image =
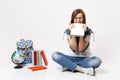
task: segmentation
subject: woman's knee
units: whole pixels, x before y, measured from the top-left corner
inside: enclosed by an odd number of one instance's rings
[[[59,59],[60,58],[60,54],[62,53],[56,51],[52,53],[52,59],[55,61]]]
[[[99,67],[101,63],[101,59],[95,56],[94,56],[90,58],[88,64],[86,64],[90,67],[93,67],[94,69]]]
[[[57,56],[58,52],[56,51],[52,53],[52,59],[53,59]]]
[[[101,65],[102,61],[99,57],[94,56],[93,58],[94,62],[93,60],[94,67],[92,68],[97,68]]]

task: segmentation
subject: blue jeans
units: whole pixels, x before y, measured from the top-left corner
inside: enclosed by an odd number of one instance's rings
[[[74,71],[76,68],[78,64],[81,68],[82,67],[86,68],[93,67],[93,69],[95,69],[99,67],[101,63],[101,59],[95,56],[91,57],[81,57],[69,56],[64,54],[60,52],[56,52],[58,51],[55,52],[52,54],[52,58],[55,62],[59,64],[63,67],[65,67],[71,70],[72,71]]]

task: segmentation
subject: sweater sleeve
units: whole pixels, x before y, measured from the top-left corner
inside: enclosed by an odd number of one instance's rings
[[[84,38],[86,41],[90,41],[91,34],[94,32],[89,28],[87,26],[87,30],[85,32]]]

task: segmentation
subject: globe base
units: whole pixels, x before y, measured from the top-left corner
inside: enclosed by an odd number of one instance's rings
[[[22,68],[24,67],[20,64],[16,64],[18,65],[13,68],[18,69]]]

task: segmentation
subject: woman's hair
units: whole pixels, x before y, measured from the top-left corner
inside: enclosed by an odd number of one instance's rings
[[[86,24],[86,17],[84,11],[81,9],[75,9],[72,14],[71,17],[71,22],[69,23],[74,23],[74,18],[75,18],[77,14],[82,13],[83,15],[83,23]]]

